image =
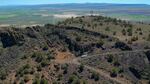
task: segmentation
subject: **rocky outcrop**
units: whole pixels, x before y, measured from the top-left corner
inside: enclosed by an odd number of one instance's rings
[[[133,49],[126,44],[126,43],[119,41],[115,43],[115,48],[118,48],[122,50],[131,50]]]
[[[52,41],[51,34],[53,37],[57,37],[54,39],[59,39],[59,42],[60,40],[62,44],[63,42],[63,45],[66,45],[68,49],[76,55],[78,56],[83,54],[84,52],[88,52],[92,51],[93,47],[94,47],[93,44],[81,44],[71,38],[72,37],[67,36],[66,32],[62,30],[56,30],[51,33],[47,35],[47,39],[48,37],[50,41]],[[56,41],[55,42],[56,44]]]
[[[150,51],[148,51],[144,53],[146,54],[146,55],[150,63]]]
[[[22,45],[23,44],[25,40],[24,41],[24,36],[18,32],[14,32],[7,30],[9,31],[1,31],[0,34],[1,41],[3,45],[4,48],[13,46],[14,45]]]

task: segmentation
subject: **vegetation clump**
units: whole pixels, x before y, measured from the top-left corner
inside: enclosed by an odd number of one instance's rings
[[[83,72],[84,68],[84,65],[82,63],[79,67],[79,72],[78,70],[79,73]]]
[[[63,72],[63,74],[67,74],[68,72],[68,64],[63,64],[65,65],[62,65],[61,69],[65,70]]]
[[[50,84],[47,82],[49,81],[43,78],[39,79],[38,78],[34,79],[34,80],[32,84]]]
[[[97,48],[99,48],[103,46],[104,45],[104,41],[103,40],[99,40],[97,44],[96,45]]]
[[[24,82],[27,83],[30,79],[31,81],[31,79],[29,75],[25,75],[24,78]]]
[[[69,78],[68,83],[71,84],[79,84],[80,82],[79,78],[75,75],[71,75]]]
[[[118,69],[117,68],[113,68],[110,74],[111,77],[117,77]]]
[[[6,79],[7,75],[7,73],[4,68],[0,68],[0,79],[2,80]]]
[[[33,74],[34,73],[33,68],[29,65],[31,64],[27,64],[23,66],[18,70],[16,75],[18,76],[22,76],[21,77],[25,74]]]
[[[93,80],[97,81],[99,80],[99,74],[93,71],[91,77],[91,79],[95,79]]]
[[[108,62],[112,63],[113,61],[113,57],[110,53],[110,55],[108,55],[107,62]]]

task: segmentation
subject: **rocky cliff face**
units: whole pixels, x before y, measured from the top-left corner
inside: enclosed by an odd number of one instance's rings
[[[24,41],[24,36],[20,33],[19,32],[5,31],[1,31],[0,33],[1,41],[3,45],[4,48],[13,46],[14,45],[22,45],[23,44],[25,40]]]

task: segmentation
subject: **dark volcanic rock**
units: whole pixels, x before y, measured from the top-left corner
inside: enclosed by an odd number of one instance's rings
[[[56,40],[57,39],[58,42],[58,38],[60,42],[61,40],[62,42],[60,43],[63,43],[63,45],[66,45],[70,51],[79,56],[80,55],[81,55],[85,52],[87,52],[92,51],[93,45],[94,44],[81,44],[74,40],[69,37],[66,32],[62,30],[57,30],[57,29],[51,33],[45,36],[48,36],[49,40],[51,41],[55,39]],[[57,42],[55,41],[54,43],[53,41],[53,44]],[[57,37],[55,38],[53,37]]]
[[[146,55],[150,63],[150,51],[148,51],[144,53],[146,54]]]
[[[132,67],[129,67],[129,70],[133,73],[136,78],[141,79],[141,76],[138,70]]]
[[[1,43],[2,42],[4,48],[13,46],[14,45],[19,44],[17,45],[22,45],[23,44],[25,40],[24,41],[24,36],[19,33],[7,31],[2,31],[3,32],[0,32]]]
[[[115,43],[115,48],[118,48],[122,50],[132,50],[132,48],[128,46],[128,45],[123,42],[118,41],[118,42]]]

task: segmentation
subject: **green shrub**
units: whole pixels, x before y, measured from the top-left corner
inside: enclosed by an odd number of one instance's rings
[[[37,57],[37,55],[40,55],[36,52],[35,51],[32,55],[32,59],[33,58]]]
[[[46,59],[46,56],[41,54],[39,56],[38,54],[35,61],[39,63]]]
[[[107,27],[106,26],[105,31],[110,31],[110,29],[111,28]]]
[[[62,74],[59,74],[57,78],[58,78],[57,81],[63,80],[62,79]]]
[[[41,62],[41,66],[44,67],[48,65],[50,63],[46,60]]]
[[[48,61],[49,60],[50,62],[50,60],[55,58],[53,55],[49,54],[47,56]]]
[[[142,30],[140,33],[139,31],[139,35],[143,35],[143,34]]]
[[[128,34],[128,36],[132,36],[133,29],[132,28],[128,28],[127,30]]]
[[[110,55],[108,55],[107,62],[112,63],[113,61],[113,57],[110,53]]]
[[[126,35],[126,30],[124,28],[122,31],[123,36],[124,35]]]
[[[0,68],[0,79],[2,80],[6,79],[7,75],[7,74],[4,68]]]
[[[24,69],[28,69],[31,68],[30,64],[27,64],[23,66]]]
[[[35,79],[32,84],[40,84],[40,80],[39,79]]]
[[[120,72],[122,72],[120,68],[113,68],[110,74],[111,77],[117,77],[117,74]]]
[[[81,79],[80,82],[80,84],[87,84],[89,83],[85,80]]]
[[[135,36],[131,38],[131,41],[137,41],[138,40],[138,36]]]
[[[37,66],[37,71],[41,71],[42,70],[42,66],[40,65]]]
[[[43,47],[44,52],[45,51],[48,50],[48,45],[46,43]]]
[[[96,45],[97,48],[99,48],[103,46],[104,45],[104,41],[103,40],[99,40],[97,44]]]
[[[113,65],[114,63],[114,66],[118,66],[116,67],[120,66],[120,63],[118,61],[114,61]]]
[[[115,32],[117,31],[113,32],[113,35],[116,35],[117,32]]]
[[[68,64],[63,64],[61,67],[61,69],[65,70],[63,72],[63,74],[67,74],[68,72]]]
[[[96,81],[100,80],[99,79],[99,74],[95,72],[92,72],[91,78],[95,80]]]
[[[31,70],[32,69],[25,69],[24,72],[24,74],[30,74]]]
[[[81,73],[84,69],[84,65],[82,63],[79,67],[79,71],[77,72]]]
[[[24,81],[25,83],[29,81],[30,80],[30,76],[29,75],[25,75],[27,76],[24,76]]]
[[[25,74],[30,74],[32,70],[31,66],[28,64],[25,65],[20,68],[19,69],[17,72],[17,76],[21,76],[21,77]]]
[[[79,84],[78,81],[79,83],[79,78],[75,75],[73,75],[69,77],[68,83],[71,84]]]
[[[46,79],[42,78],[40,82],[40,84],[48,84],[48,81]]]
[[[24,80],[21,80],[19,84],[25,84]],[[17,84],[16,82],[15,84]]]

